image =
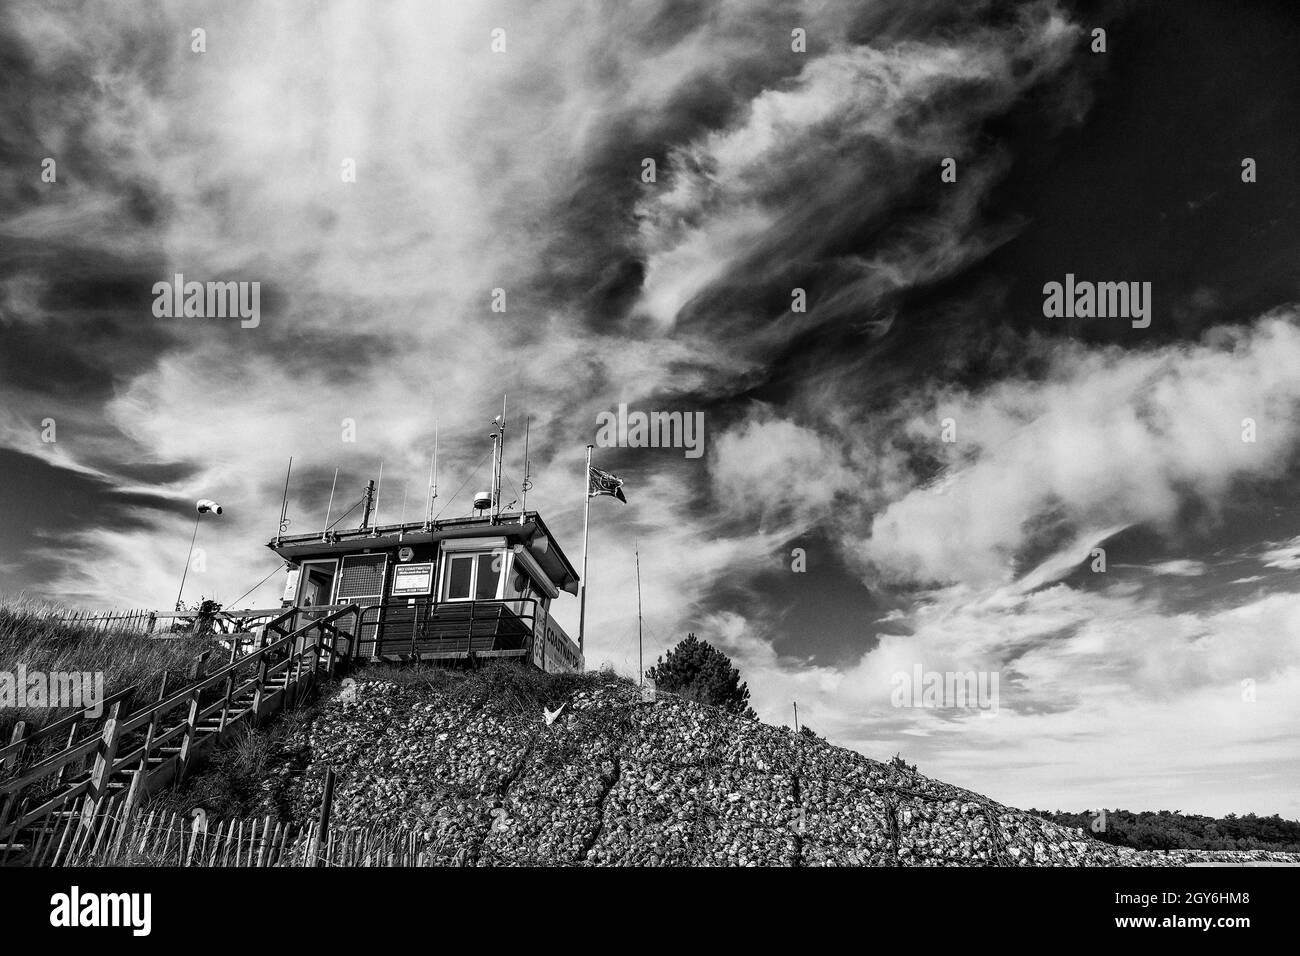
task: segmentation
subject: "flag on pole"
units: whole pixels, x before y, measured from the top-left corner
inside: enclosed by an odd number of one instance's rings
[[[622,502],[627,504],[627,500],[622,490],[623,480],[610,473],[594,467],[589,468],[588,496],[593,497],[603,495],[608,495],[614,497]]]

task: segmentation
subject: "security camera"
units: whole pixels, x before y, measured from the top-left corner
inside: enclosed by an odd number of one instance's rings
[[[199,514],[208,513],[210,512],[216,515],[221,515],[224,509],[216,502],[210,499],[200,499],[196,505],[196,509]]]

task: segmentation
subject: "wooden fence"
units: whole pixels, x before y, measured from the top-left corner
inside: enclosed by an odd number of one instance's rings
[[[284,614],[283,608],[202,612],[198,610],[188,611],[165,611],[138,609],[128,610],[55,612],[49,616],[71,626],[96,632],[165,637],[171,634],[190,636],[207,635],[223,636],[246,633]]]
[[[297,704],[321,674],[332,676],[347,655],[361,609],[352,604],[291,630],[298,609],[292,609],[266,624],[257,649],[240,657],[233,641],[230,662],[193,683],[129,715],[121,713],[126,690],[105,700],[102,719],[82,711],[29,735],[20,721],[9,744],[0,748],[0,863],[14,852],[25,853],[75,802],[87,827],[120,794],[133,807],[151,793],[182,780],[191,761],[226,738],[239,726],[255,724],[268,714]],[[40,744],[68,732],[67,745],[46,757]],[[351,630],[341,625],[350,616]]]
[[[28,866],[163,866],[172,867],[429,866],[433,858],[417,832],[402,828],[375,826],[334,828],[315,822],[305,825],[285,824],[267,817],[209,821],[201,809],[188,814],[143,812],[120,795],[108,803],[89,825],[82,822],[81,808],[74,806],[60,816],[59,825],[39,834],[25,861]]]

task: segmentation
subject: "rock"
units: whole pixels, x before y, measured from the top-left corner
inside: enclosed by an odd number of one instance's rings
[[[1152,857],[1134,854],[972,793],[819,741],[811,741],[659,691],[654,707],[641,706],[640,689],[612,677],[595,676],[565,700],[549,701],[550,711],[565,703],[564,718],[547,728],[533,710],[475,705],[433,692],[361,678],[353,703],[324,700],[319,717],[287,735],[280,764],[266,772],[277,794],[303,823],[318,809],[325,767],[338,771],[334,808],[339,826],[375,824],[415,830],[429,859],[440,865],[503,865],[520,864],[804,866],[867,865],[1142,865]],[[1186,863],[1186,857],[1161,857],[1162,862]]]

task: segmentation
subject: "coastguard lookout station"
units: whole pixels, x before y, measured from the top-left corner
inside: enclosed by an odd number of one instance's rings
[[[424,521],[384,525],[374,524],[375,482],[367,482],[359,526],[347,531],[327,528],[319,532],[277,537],[267,544],[290,566],[281,605],[298,609],[300,617],[324,616],[349,604],[362,605],[353,637],[353,656],[361,659],[453,663],[499,658],[518,659],[549,672],[581,672],[584,668],[583,650],[551,617],[552,606],[562,593],[578,594],[579,576],[538,512],[523,509],[507,512],[500,509],[504,416],[494,420],[492,490],[475,494],[473,515],[440,521],[430,517],[436,492],[436,449],[431,474],[429,501]],[[525,472],[525,497],[529,482]]]

